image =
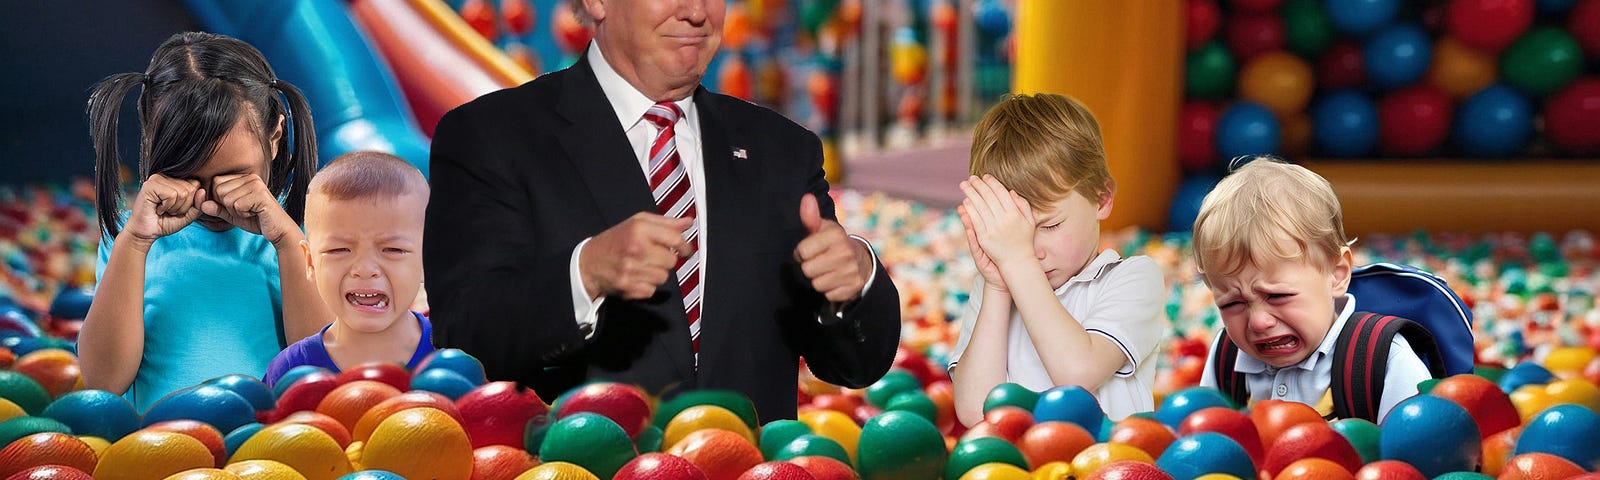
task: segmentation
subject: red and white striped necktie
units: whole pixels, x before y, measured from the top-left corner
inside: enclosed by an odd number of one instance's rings
[[[683,113],[673,102],[661,102],[654,105],[645,113],[644,118],[656,126],[658,131],[649,152],[648,174],[649,184],[660,214],[666,217],[696,219],[695,195],[685,168],[680,159],[675,141],[675,123]],[[700,279],[700,252],[698,246],[698,221],[683,233],[684,239],[696,250],[688,258],[678,258],[676,270],[689,327],[696,365],[698,365],[698,340],[700,333],[700,317],[702,290]]]

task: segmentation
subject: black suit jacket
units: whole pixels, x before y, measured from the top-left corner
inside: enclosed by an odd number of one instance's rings
[[[802,357],[820,379],[852,388],[866,387],[888,371],[899,340],[899,298],[889,275],[879,265],[873,285],[847,310],[842,321],[821,325],[816,314],[826,308],[826,299],[812,289],[793,258],[793,250],[806,234],[797,210],[803,193],[814,193],[825,217],[835,219],[817,136],[771,110],[700,88],[693,94],[700,121],[706,185],[695,186],[706,197],[705,282],[699,369],[695,368],[677,279],[672,277],[647,301],[607,300],[601,308],[595,336],[587,341],[574,320],[568,262],[575,245],[637,213],[656,211],[645,176],[586,59],[576,64],[518,87],[491,93],[448,112],[437,126],[431,154],[431,199],[427,209],[424,258],[436,347],[462,349],[482,361],[490,380],[514,380],[535,388],[546,401],[583,382],[602,379],[636,384],[665,398],[690,389],[733,389],[750,396],[763,420],[796,417],[797,360]]]

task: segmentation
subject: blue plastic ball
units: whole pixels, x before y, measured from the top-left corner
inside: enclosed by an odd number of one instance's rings
[[[1582,406],[1573,404],[1563,404],[1548,408],[1530,420],[1518,438],[1513,455],[1534,452],[1540,452],[1560,456],[1590,471],[1600,470],[1600,415]]]
[[[1511,87],[1501,84],[1497,84],[1486,88],[1466,99],[1457,110],[1452,132],[1455,141],[1467,155],[1486,157],[1502,157],[1518,152],[1528,145],[1534,134],[1533,107],[1527,99]]]
[[[153,424],[170,420],[190,419],[209,424],[222,432],[230,432],[241,426],[255,421],[255,410],[248,400],[234,392],[220,387],[208,385],[202,385],[189,389],[180,390],[158,400],[148,409],[143,418],[143,426],[147,427]]]
[[[352,473],[340,477],[336,480],[405,480],[405,477],[385,470],[365,470]]]
[[[280,377],[273,386],[273,394],[275,399],[281,397],[288,388],[302,378],[309,374],[316,372],[327,372],[332,373],[327,369],[322,367],[306,364],[308,365],[299,365],[291,368]]]
[[[1553,373],[1541,365],[1533,362],[1524,362],[1518,364],[1507,371],[1500,377],[1499,386],[1502,391],[1508,394],[1514,392],[1519,388],[1526,385],[1545,385],[1556,379]]]
[[[1339,157],[1358,157],[1368,155],[1379,142],[1380,130],[1377,110],[1373,102],[1364,95],[1355,91],[1341,90],[1323,95],[1314,101],[1311,108],[1311,117],[1313,125],[1313,140],[1319,151],[1328,156]]]
[[[1214,135],[1218,156],[1223,159],[1229,159],[1243,155],[1265,155],[1278,153],[1281,137],[1281,131],[1278,121],[1268,109],[1258,103],[1246,101],[1240,101],[1227,108],[1218,119]]]
[[[470,381],[453,370],[442,368],[434,368],[425,370],[413,377],[411,384],[412,390],[420,390],[438,393],[452,400],[457,399],[477,387]]]
[[[1481,437],[1476,423],[1463,407],[1446,399],[1429,395],[1418,395],[1403,401],[1388,413],[1380,425],[1380,449],[1383,460],[1398,460],[1415,466],[1424,476],[1431,478],[1448,472],[1472,470],[1477,464],[1481,455]]]
[[[1169,395],[1155,411],[1155,419],[1173,429],[1177,430],[1184,419],[1194,412],[1207,408],[1214,407],[1233,408],[1232,402],[1215,389],[1206,387],[1191,387]]]
[[[59,319],[81,319],[85,318],[93,298],[94,289],[86,287],[84,288],[64,288],[56,294],[49,308],[49,315]]]
[[[230,432],[226,433],[224,439],[224,445],[228,456],[231,457],[243,443],[266,426],[262,424],[253,422],[239,427]]]
[[[459,349],[447,348],[437,350],[424,358],[415,368],[417,374],[428,369],[441,368],[452,370],[469,381],[475,386],[486,383],[486,376],[481,362],[475,358]]]
[[[1204,198],[1220,182],[1221,177],[1208,173],[1194,174],[1185,179],[1180,185],[1169,206],[1168,230],[1174,232],[1184,232],[1191,231]]]
[[[996,37],[1003,37],[1011,31],[1011,22],[1010,15],[998,0],[983,0],[974,6],[974,22],[977,27],[987,34]]]
[[[130,433],[140,428],[140,417],[130,402],[121,396],[102,390],[80,390],[66,393],[49,404],[42,412],[42,416],[54,419],[70,427],[74,434],[98,437],[113,443]]]
[[[1075,424],[1083,428],[1092,436],[1098,436],[1106,418],[1103,410],[1094,395],[1081,387],[1073,385],[1055,387],[1041,394],[1033,410],[1033,415],[1037,424],[1049,421],[1061,421]]]
[[[1419,26],[1411,24],[1397,24],[1383,29],[1372,36],[1363,47],[1363,63],[1369,79],[1374,86],[1383,89],[1394,89],[1415,83],[1427,72],[1431,63],[1432,53],[1431,41],[1426,31]]]
[[[211,379],[203,383],[203,385],[211,385],[226,389],[235,393],[249,401],[254,409],[259,412],[269,411],[275,408],[275,397],[271,389],[258,379],[249,375],[239,374],[233,374]]]
[[[1193,479],[1207,474],[1218,473],[1231,475],[1235,477],[1249,479],[1257,478],[1251,458],[1245,449],[1232,439],[1220,433],[1214,432],[1202,432],[1177,439],[1164,451],[1156,461],[1156,466],[1169,474],[1175,479]]]
[[[1400,14],[1401,0],[1326,0],[1325,5],[1329,19],[1334,26],[1345,33],[1359,37],[1364,37],[1391,23]]]

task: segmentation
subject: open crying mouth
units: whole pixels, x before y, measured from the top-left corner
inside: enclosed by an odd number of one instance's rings
[[[1292,336],[1286,336],[1270,342],[1264,342],[1256,344],[1258,350],[1265,352],[1284,350],[1291,350],[1298,347],[1298,337]]]
[[[348,293],[346,296],[347,301],[355,305],[382,308],[388,306],[388,299],[387,295],[380,293],[370,293],[366,294],[360,293]]]

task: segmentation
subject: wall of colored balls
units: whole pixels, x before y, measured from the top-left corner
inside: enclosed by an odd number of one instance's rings
[[[1179,163],[1187,177],[1173,203],[1170,224],[1176,229],[1192,224],[1194,206],[1225,169],[1228,160],[1241,155],[1272,154],[1291,159],[1360,159],[1373,165],[1441,158],[1479,163],[1595,157],[1600,151],[1600,0],[1186,0],[1184,102],[1178,127]]]

